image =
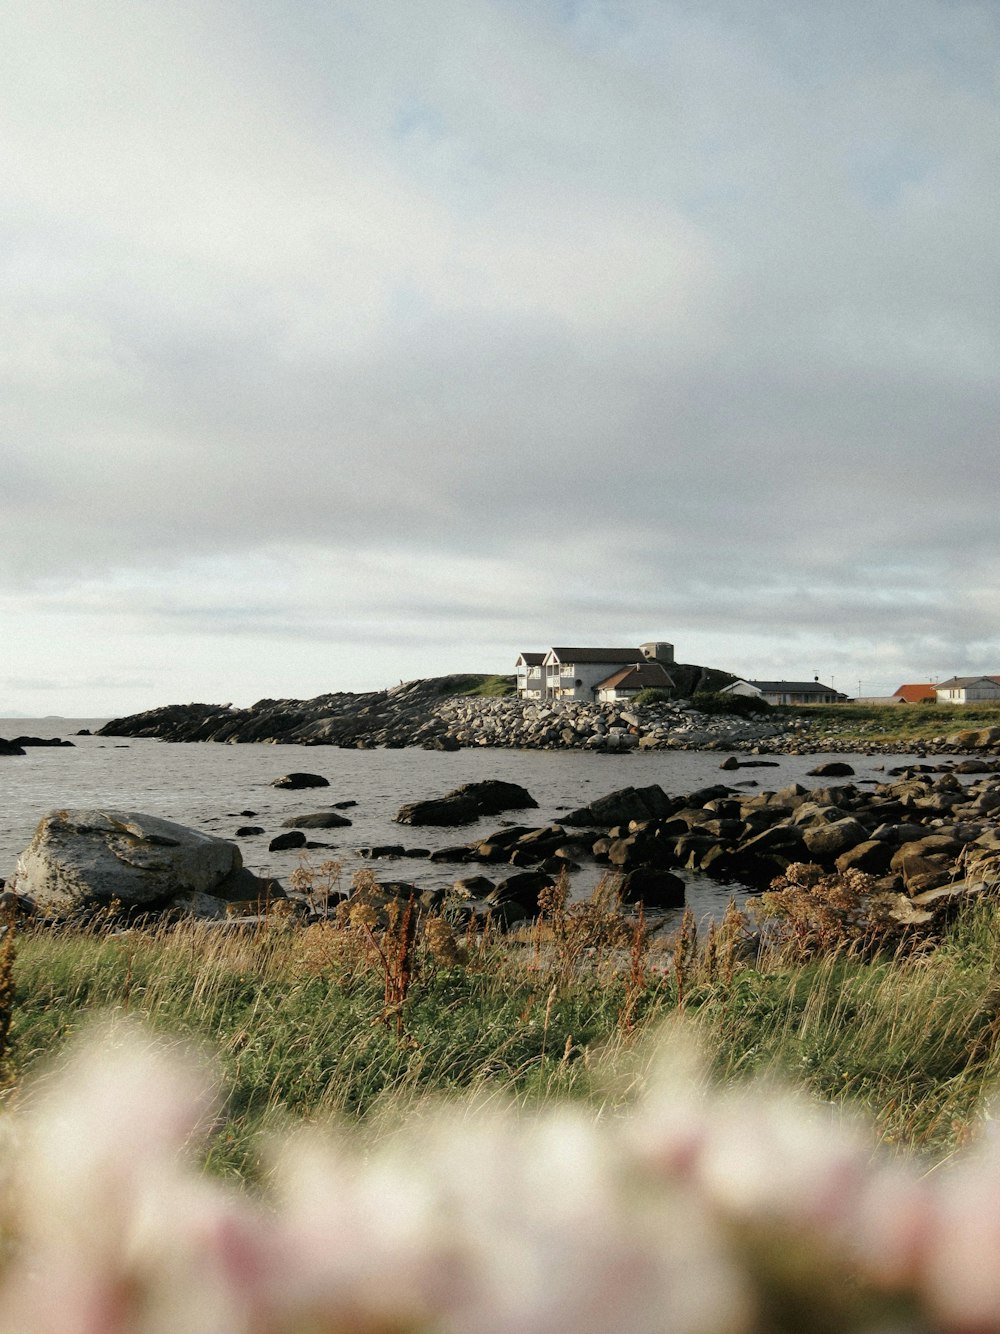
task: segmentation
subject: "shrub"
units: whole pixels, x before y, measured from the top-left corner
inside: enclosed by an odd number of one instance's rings
[[[694,708],[703,713],[710,714],[724,714],[742,717],[748,717],[769,712],[771,706],[764,700],[753,696],[730,694],[719,692],[698,692],[692,698],[691,703]]]
[[[672,694],[669,689],[648,687],[638,691],[633,701],[639,707],[671,702]]]

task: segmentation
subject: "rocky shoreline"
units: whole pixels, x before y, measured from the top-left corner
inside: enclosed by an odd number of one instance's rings
[[[309,700],[262,700],[247,708],[197,703],[167,706],[110,721],[97,732],[102,736],[152,737],[171,742],[263,743],[317,746],[458,749],[469,746],[556,750],[579,749],[615,754],[633,751],[681,749],[716,750],[770,754],[826,752],[910,753],[922,756],[980,749],[993,750],[1000,746],[1000,728],[960,733],[901,745],[899,741],[859,744],[856,731],[800,714],[764,713],[751,717],[701,712],[685,698],[643,705],[521,700],[513,696],[489,697],[457,693],[469,677],[426,678],[382,691],[329,693]]]
[[[651,911],[684,907],[686,883],[676,872],[695,871],[718,881],[765,889],[804,868],[812,875],[837,874],[903,926],[926,926],[967,897],[1000,887],[1000,760],[972,757],[935,764],[913,764],[891,771],[884,783],[845,782],[809,789],[797,783],[751,794],[723,783],[672,796],[656,784],[617,790],[541,826],[505,820],[488,835],[419,852],[432,862],[473,867],[444,890],[368,873],[348,891],[329,891],[319,903],[316,882],[308,875],[293,877],[292,893],[247,871],[236,844],[147,815],[107,810],[53,811],[43,818],[30,847],[22,855],[5,903],[16,910],[60,917],[114,904],[129,912],[214,919],[271,911],[278,902],[310,921],[325,916],[342,900],[362,896],[381,913],[394,900],[413,899],[422,910],[446,911],[455,922],[492,922],[502,930],[538,915],[541,895],[587,862],[607,868],[624,909],[640,904]],[[538,805],[529,792],[515,784],[490,779],[399,808],[398,824],[449,827]],[[358,850],[373,863],[418,855],[402,844]],[[828,761],[810,772],[819,777],[853,778],[850,764]],[[313,816],[286,820],[300,846],[312,847],[302,829],[313,827]],[[351,823],[337,812],[329,812],[342,825]]]

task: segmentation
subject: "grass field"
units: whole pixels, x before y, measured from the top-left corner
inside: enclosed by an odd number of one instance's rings
[[[302,928],[281,923],[238,934],[193,924],[143,931],[26,930],[18,935],[7,1049],[8,1099],[17,1100],[23,1079],[97,1013],[133,1016],[165,1033],[207,1048],[228,1094],[227,1109],[209,1148],[208,1166],[216,1173],[257,1180],[260,1133],[295,1122],[345,1118],[376,1138],[418,1114],[426,1097],[455,1094],[524,1105],[564,1097],[583,1100],[607,1115],[622,1110],[642,1091],[655,1034],[663,1023],[681,1021],[699,1037],[723,1083],[765,1073],[826,1102],[857,1104],[873,1119],[884,1142],[945,1156],[967,1137],[1000,1070],[1000,915],[991,899],[967,911],[941,936],[886,953],[842,947],[793,953],[778,938],[762,952],[747,920],[735,912],[709,941],[695,941],[691,921],[672,940],[652,940],[641,924],[624,925],[602,904],[555,908],[541,925],[516,937],[458,938],[441,919],[431,918],[408,940],[400,922],[382,932],[357,919]]]
[[[778,716],[799,718],[808,723],[814,731],[831,733],[843,740],[853,737],[861,744],[893,744],[904,750],[912,743],[933,741],[966,729],[1000,727],[1000,705],[993,704],[948,706],[927,704],[887,705],[844,705],[812,705],[800,708],[775,708],[772,712]]]

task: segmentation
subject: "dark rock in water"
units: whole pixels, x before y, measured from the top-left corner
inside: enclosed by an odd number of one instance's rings
[[[543,859],[538,865],[539,870],[556,876],[565,871],[571,874],[581,869],[580,864],[568,857],[554,854]]]
[[[302,847],[306,845],[306,835],[300,831],[296,830],[288,833],[279,835],[272,839],[268,847],[268,851],[278,851]]]
[[[826,823],[804,828],[803,837],[811,859],[820,863],[832,861],[870,838],[869,831],[851,816]]]
[[[758,760],[740,760],[735,756],[731,756],[720,765],[720,769],[730,771],[738,769],[770,767],[779,767],[780,761]]]
[[[677,858],[674,844],[670,840],[643,832],[613,840],[607,850],[607,857],[611,864],[627,871],[640,868],[649,869],[663,869],[677,864]]]
[[[91,736],[92,734],[91,730],[86,728],[82,728],[77,731],[74,735],[81,736]]]
[[[670,814],[675,804],[659,785],[654,784],[643,788],[628,787],[611,793],[594,801],[587,806],[571,812],[561,819],[563,824],[577,827],[594,825],[608,827],[621,824],[627,825],[631,820],[660,819]]]
[[[257,814],[257,812],[252,810],[244,810],[239,813],[241,817],[248,818],[254,818]]]
[[[25,747],[73,747],[74,743],[68,740],[62,740],[58,738],[40,738],[32,736],[20,736],[13,739],[13,744]]]
[[[544,889],[552,887],[554,883],[553,877],[543,872],[536,871],[517,874],[500,881],[487,896],[487,902],[495,908],[512,903],[523,909],[525,914],[532,916],[538,913],[538,894]]]
[[[229,902],[263,901],[285,899],[286,893],[280,882],[270,877],[259,877],[247,868],[240,866],[234,870],[211,891],[213,895]]]
[[[265,831],[263,827],[253,826],[240,826],[235,832],[235,837],[248,837],[263,834]]]
[[[400,808],[395,818],[397,822],[408,824],[450,826],[472,822],[486,815],[497,814],[504,810],[537,807],[537,803],[524,788],[517,784],[496,780],[487,780],[464,785],[440,798],[411,803]]]
[[[326,787],[330,785],[327,779],[318,775],[307,773],[292,773],[272,781],[271,786],[278,788],[296,790],[308,788]]]
[[[376,845],[361,847],[356,850],[358,855],[364,859],[370,860],[386,858],[397,858],[405,856],[405,850],[402,845]]]
[[[442,735],[426,741],[422,743],[422,748],[426,750],[431,750],[452,752],[460,749],[460,745],[458,741],[448,736]]]
[[[334,811],[321,811],[288,818],[282,822],[282,828],[332,828],[347,827],[351,825],[352,821]]]
[[[663,909],[683,908],[685,904],[685,884],[681,877],[667,870],[642,868],[630,871],[622,877],[619,891],[622,903],[631,905],[641,903],[648,909],[658,908]]]
[[[348,799],[333,803],[332,804],[334,809],[341,810],[357,806],[358,804],[357,800],[352,799]]]
[[[474,854],[468,845],[455,845],[431,851],[429,859],[433,863],[464,863],[474,859]]]
[[[845,762],[835,761],[828,761],[820,764],[808,771],[810,776],[834,777],[853,776],[855,771],[851,765]]]
[[[481,875],[457,879],[453,884],[452,891],[458,898],[475,898],[484,896],[493,890],[494,882]]]
[[[0,877],[0,920],[9,919],[12,915],[16,918],[21,919],[30,918],[36,915],[38,910],[33,900],[10,889],[5,889],[6,881]]]
[[[22,746],[12,741],[0,738],[0,756],[23,756],[25,752]]]
[[[400,899],[419,898],[421,892],[418,886],[410,882],[394,881],[379,881],[378,888],[384,893]]]
[[[853,869],[877,876],[888,872],[893,850],[889,844],[876,840],[868,840],[857,845],[836,858],[835,863],[837,870],[842,872]]]

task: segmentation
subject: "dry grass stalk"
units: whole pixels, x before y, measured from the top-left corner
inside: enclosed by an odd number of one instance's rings
[[[646,986],[647,978],[647,960],[649,937],[649,931],[646,925],[644,904],[640,902],[638,917],[633,927],[632,941],[629,953],[629,966],[625,986],[625,997],[619,1020],[619,1027],[622,1032],[630,1034],[635,1030],[635,1016],[638,1003]]]
[[[290,883],[295,891],[304,895],[311,911],[329,917],[331,900],[336,901],[340,898],[343,869],[341,863],[333,859],[326,860],[316,867],[304,854],[299,865],[291,872]]]
[[[720,924],[713,932],[713,962],[715,979],[727,987],[730,983],[742,957],[749,934],[749,925],[745,914],[739,910],[734,900],[730,899],[726,911]]]
[[[16,953],[15,932],[15,912],[10,908],[3,917],[3,935],[0,941],[0,1088],[10,1080],[9,1059],[10,1030],[13,1018],[15,996],[14,965]]]
[[[433,914],[424,920],[422,938],[432,958],[441,965],[447,967],[461,966],[468,959],[465,951],[459,947],[451,924],[441,914]]]
[[[892,897],[879,892],[877,881],[871,876],[854,869],[831,873],[814,864],[791,863],[782,876],[773,880],[771,890],[750,901],[748,907],[757,919],[769,925],[774,943],[780,952],[799,962],[820,954],[848,952],[868,954],[891,943],[899,944],[904,929],[891,914]]]
[[[675,984],[677,1008],[683,1011],[688,983],[692,976],[698,953],[698,941],[697,924],[692,910],[688,906],[684,911],[680,927],[674,937],[672,951],[673,972]]]

